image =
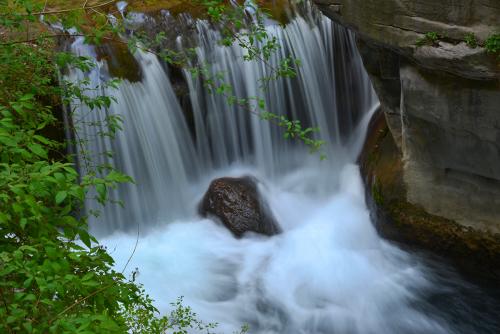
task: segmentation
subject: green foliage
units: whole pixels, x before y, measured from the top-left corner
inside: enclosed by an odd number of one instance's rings
[[[108,178],[86,176],[81,183],[72,164],[48,160],[50,149],[58,149],[62,145],[43,136],[40,132],[54,121],[51,108],[39,103],[39,99],[49,94],[52,88],[41,85],[30,89],[32,93],[20,92],[14,93],[16,98],[0,105],[1,118],[0,123],[0,192],[1,196],[0,233],[0,292],[4,307],[0,308],[0,331],[7,333],[31,332],[36,333],[81,332],[121,332],[124,327],[120,302],[125,295],[132,299],[138,299],[137,287],[127,282],[123,276],[111,269],[113,261],[103,249],[91,244],[96,240],[88,234],[85,216],[78,219],[74,215],[81,207],[86,195],[93,188],[101,184],[113,185]],[[50,82],[49,76],[31,77],[33,83]],[[14,50],[2,49],[2,58],[18,61],[9,54]],[[32,50],[31,57],[41,63],[46,58],[38,58],[37,50]],[[0,74],[3,82],[8,73],[13,67],[8,67]],[[77,240],[81,241],[86,246],[81,246]]]
[[[286,116],[282,116],[267,112],[261,112],[260,115],[261,119],[270,121],[285,129],[284,138],[288,139],[290,138],[295,139],[299,139],[303,142],[310,147],[310,153],[318,152],[324,143],[324,140],[316,140],[311,138],[310,135],[314,132],[320,131],[316,128],[303,128],[299,120],[289,120]],[[322,154],[321,159],[325,158]]]
[[[439,34],[435,32],[427,32],[424,36],[418,39],[417,40],[415,44],[418,46],[422,46],[427,45],[437,46],[440,38]]]
[[[478,45],[477,39],[473,33],[468,33],[464,36],[464,40],[467,45],[472,48],[476,48]]]
[[[100,177],[96,171],[80,178],[72,162],[50,158],[54,152],[64,152],[64,145],[46,136],[47,131],[58,131],[54,107],[71,99],[96,109],[108,107],[111,101],[101,98],[91,99],[84,92],[90,88],[85,83],[73,84],[67,83],[68,90],[61,90],[56,83],[57,66],[71,65],[87,71],[92,64],[86,59],[62,53],[55,53],[50,40],[41,38],[35,42],[5,44],[0,50],[0,81],[2,88],[0,95],[0,303],[0,333],[122,333],[127,331],[127,308],[154,310],[139,286],[112,269],[113,260],[88,232],[86,218],[81,211],[85,198],[97,190],[97,199],[105,204],[107,189],[121,182],[129,182],[131,178],[108,168]],[[2,16],[4,28],[16,33],[22,19],[33,21],[30,16],[13,15],[10,22]],[[25,1],[27,12],[31,2]]]
[[[495,54],[500,52],[500,34],[491,34],[485,41],[484,46],[488,53]]]
[[[189,307],[183,306],[183,298],[181,297],[175,302],[170,304],[173,309],[170,314],[161,318],[157,317],[153,309],[146,309],[142,308],[129,310],[126,320],[128,325],[129,333],[134,334],[150,333],[157,334],[165,333],[182,334],[192,333],[193,331],[202,332],[209,334],[217,327],[217,323],[205,323],[199,320],[196,313]],[[237,334],[245,334],[248,330],[248,326],[242,326],[241,330]]]

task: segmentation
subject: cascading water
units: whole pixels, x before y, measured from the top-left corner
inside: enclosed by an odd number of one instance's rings
[[[311,28],[312,18],[297,17],[283,29],[276,25],[267,27],[270,35],[278,37],[281,47],[266,64],[262,62],[242,62],[244,50],[238,46],[224,47],[217,45],[214,41],[220,40],[220,33],[209,28],[205,21],[198,22],[197,27],[200,38],[200,45],[197,49],[198,59],[203,63],[213,64],[210,69],[214,76],[221,72],[224,76],[224,81],[230,83],[235,95],[241,97],[259,96],[265,99],[268,110],[276,114],[286,114],[307,124],[317,126],[320,130],[321,138],[327,141],[326,151],[331,154],[331,162],[341,162],[350,151],[341,145],[343,139],[341,135],[343,130],[349,132],[354,128],[356,110],[360,113],[367,113],[374,108],[376,101],[367,75],[363,72],[360,58],[355,52],[352,37],[344,30],[334,25],[328,19],[320,19],[315,26]],[[186,72],[192,102],[197,136],[196,147],[207,166],[223,167],[235,161],[253,164],[260,172],[270,176],[280,175],[285,170],[303,163],[304,152],[292,149],[292,144],[283,140],[281,131],[272,124],[261,121],[253,115],[238,110],[238,106],[228,104],[224,96],[212,94],[206,90],[200,80],[195,82]],[[263,94],[259,88],[259,79],[269,75],[269,66],[277,68],[280,60],[290,56],[301,60],[302,64],[297,78],[269,82]],[[346,102],[350,96],[360,99],[356,108],[349,108],[342,114],[338,105]],[[360,95],[338,96],[339,88],[358,90]],[[344,64],[344,72],[337,73],[334,68],[336,61]],[[345,47],[349,48],[344,52],[337,52]],[[351,115],[346,121],[340,117]],[[344,37],[335,40],[336,34]],[[333,167],[325,162],[324,166]]]
[[[139,52],[135,55],[143,80],[136,82],[123,81],[118,90],[98,92],[115,97],[117,101],[105,112],[124,116],[124,127],[115,140],[95,139],[96,129],[83,126],[78,133],[78,137],[91,139],[89,150],[96,152],[114,151],[113,159],[103,155],[99,159],[134,177],[136,185],[121,187],[111,195],[125,201],[125,208],[107,208],[92,227],[111,251],[120,269],[127,261],[136,241],[134,231],[139,228],[141,235],[129,268],[139,267],[139,278],[163,312],[168,311],[170,303],[180,296],[205,320],[220,323],[220,331],[229,333],[247,322],[254,333],[454,333],[457,329],[428,303],[427,299],[438,289],[428,270],[417,258],[380,239],[373,228],[364,199],[364,190],[355,160],[363,142],[367,123],[378,104],[355,47],[352,35],[324,18],[309,14],[305,17],[298,16],[284,28],[269,26],[269,32],[278,38],[281,48],[271,61],[275,65],[280,58],[292,55],[302,61],[297,78],[271,82],[266,93],[259,90],[258,79],[266,75],[266,67],[260,63],[241,61],[242,51],[238,46],[223,47],[216,44],[218,33],[201,21],[196,25],[200,43],[197,52],[199,59],[211,63],[213,73],[221,71],[239,97],[259,95],[264,98],[270,111],[283,114],[320,128],[320,135],[327,143],[324,150],[328,158],[325,162],[301,146],[284,140],[280,129],[228,104],[222,97],[208,93],[201,82],[185,73],[192,109],[192,134],[172,88],[168,74],[154,55]],[[245,174],[256,175],[265,185],[263,192],[283,230],[282,234],[269,238],[253,234],[237,240],[223,227],[213,221],[196,216],[196,206],[211,180],[217,176],[239,176]],[[73,70],[67,75],[72,81],[87,76],[97,85],[108,76],[107,62],[100,62],[98,70],[85,74]],[[107,116],[81,108],[75,115],[75,120],[98,121]],[[96,57],[94,49],[78,40],[72,46],[74,53]]]
[[[299,148],[284,139],[282,130],[235,106],[230,106],[224,96],[209,93],[201,80],[194,80],[187,70],[184,74],[189,90],[194,122],[194,143],[189,133],[187,124],[166,72],[154,55],[137,51],[136,57],[143,79],[138,82],[123,81],[118,90],[104,90],[96,93],[112,96],[117,100],[105,114],[93,113],[82,107],[76,114],[76,120],[94,123],[99,120],[103,121],[107,114],[117,114],[123,117],[125,127],[116,140],[98,139],[96,127],[81,125],[80,138],[92,138],[87,149],[92,152],[114,151],[114,158],[98,157],[96,162],[109,163],[136,179],[136,185],[122,186],[113,196],[128,203],[125,209],[117,207],[104,210],[99,220],[106,222],[105,226],[97,223],[92,225],[96,233],[104,234],[123,229],[136,229],[138,224],[150,226],[162,221],[185,216],[192,209],[186,204],[199,193],[199,189],[192,189],[192,185],[216,170],[235,163],[251,165],[265,177],[277,177],[309,161],[314,166],[328,172],[322,174],[332,182],[321,182],[330,188],[335,186],[339,168],[347,161],[354,161],[357,151],[346,145],[341,145],[352,131],[360,117],[374,110],[377,101],[354,46],[352,36],[325,18],[313,18],[311,12],[307,18],[298,17],[282,29],[276,25],[268,26],[269,33],[279,39],[281,48],[269,61],[270,66],[277,66],[279,60],[290,55],[301,60],[302,64],[297,78],[269,82],[266,92],[260,89],[259,79],[270,75],[268,66],[260,62],[242,62],[243,51],[239,46],[225,47],[218,45],[219,33],[211,29],[204,20],[196,23],[200,44],[197,50],[199,62],[210,63],[212,74],[224,73],[225,81],[232,85],[234,94],[241,98],[259,96],[265,99],[268,110],[277,114],[284,114],[320,129],[320,137],[328,142],[323,149],[329,160],[318,165],[318,156],[308,154],[306,148]],[[87,76],[96,87],[110,76],[106,62],[100,62],[98,67],[90,73],[84,74],[77,70],[70,71],[69,79],[75,81]],[[96,58],[94,47],[83,44],[83,39],[79,39],[71,46],[74,53]],[[338,104],[353,105],[355,100],[356,107],[339,112]],[[336,62],[344,64],[343,71],[338,73],[333,69]],[[354,90],[358,95],[341,95],[336,93]],[[357,136],[358,143],[362,143],[362,137]],[[89,202],[88,207],[93,208],[94,204]]]
[[[199,166],[189,132],[183,117],[183,113],[178,103],[167,76],[155,55],[138,52],[136,56],[141,68],[143,80],[139,82],[122,81],[118,90],[104,89],[95,93],[114,97],[117,101],[104,113],[91,112],[85,107],[80,107],[75,114],[74,122],[80,124],[77,134],[80,138],[88,139],[85,149],[90,152],[114,152],[113,159],[104,154],[91,156],[96,164],[110,163],[123,172],[134,177],[137,186],[125,186],[112,193],[113,197],[122,199],[127,203],[128,209],[124,210],[118,206],[110,206],[103,210],[99,221],[106,222],[106,226],[94,225],[96,232],[106,233],[126,228],[128,224],[143,222],[152,223],[159,217],[169,217],[170,209],[175,209],[176,213],[183,213],[189,198],[189,174],[198,174],[197,170]],[[115,140],[97,136],[100,129],[85,123],[104,122],[108,113],[122,116],[125,121],[123,131],[119,132]],[[76,81],[86,76],[97,86],[107,79],[106,63],[98,63],[98,67],[86,75],[77,70],[72,70],[69,75],[70,80]],[[83,39],[78,39],[72,46],[74,52],[80,55],[95,56],[91,46],[83,45]],[[86,170],[81,148],[77,145],[81,169]],[[89,201],[87,209],[101,209],[94,203]]]

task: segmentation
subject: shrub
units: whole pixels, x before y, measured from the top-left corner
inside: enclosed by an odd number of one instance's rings
[[[485,42],[484,46],[488,53],[495,54],[500,52],[500,34],[491,34],[485,41]]]
[[[430,45],[437,46],[439,41],[440,36],[435,32],[427,32],[425,35],[417,40],[416,43],[417,46]]]
[[[464,40],[467,45],[472,48],[476,48],[478,45],[477,39],[473,33],[468,33],[464,36]]]

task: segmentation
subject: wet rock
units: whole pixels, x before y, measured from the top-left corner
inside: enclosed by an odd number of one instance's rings
[[[402,154],[389,130],[386,113],[378,113],[371,122],[364,147],[358,161],[366,187],[367,202],[377,229],[378,233],[384,237],[407,245],[428,250],[445,257],[453,262],[462,271],[467,274],[473,274],[476,278],[480,276],[488,280],[493,279],[497,281],[500,277],[500,234],[483,229],[467,226],[442,216],[430,213],[422,206],[411,203],[411,192],[405,180],[405,165]]]
[[[127,79],[130,82],[139,82],[143,79],[143,74],[140,66],[137,60],[129,50],[127,45],[117,42],[109,41],[96,46],[95,48],[97,60],[106,62],[109,75],[113,78]]]
[[[240,237],[247,232],[253,232],[270,236],[280,233],[280,228],[269,207],[262,199],[259,193],[257,180],[251,177],[234,178],[226,177],[213,180],[203,198],[199,206],[199,212],[203,217],[212,216],[217,217],[236,237]]]

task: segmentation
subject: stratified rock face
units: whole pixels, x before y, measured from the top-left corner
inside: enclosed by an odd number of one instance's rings
[[[454,220],[464,225],[500,233],[500,90],[495,82],[479,82],[453,77],[443,74],[420,71],[414,67],[404,65],[400,70],[403,96],[401,103],[403,161],[405,161],[405,183],[409,185],[407,194],[409,202],[421,204],[428,212]]]
[[[408,201],[425,209],[429,213],[453,220],[463,225],[492,232],[500,232],[500,58],[487,52],[483,47],[470,48],[464,41],[466,34],[474,34],[480,45],[490,34],[500,32],[500,0],[487,0],[314,0],[327,16],[357,32],[359,50],[378,96],[393,138],[402,155],[405,188]],[[417,46],[417,40],[430,32],[436,32],[441,38],[432,45]]]
[[[479,42],[484,41],[491,33],[497,33],[500,26],[500,1],[496,0],[334,0],[313,0],[327,16],[356,31],[362,39],[382,45],[416,62],[423,67],[445,71],[449,73],[472,79],[498,79],[500,75],[500,69],[494,56],[488,55],[483,48],[469,48],[464,41],[466,34],[471,33],[475,35]],[[434,32],[442,37],[438,47],[430,46],[417,47],[415,42],[429,32]]]
[[[216,216],[236,237],[241,237],[244,233],[249,231],[270,236],[280,233],[280,229],[267,204],[263,202],[259,194],[256,180],[250,177],[234,178],[225,177],[213,180],[200,204],[199,211],[202,216]]]

